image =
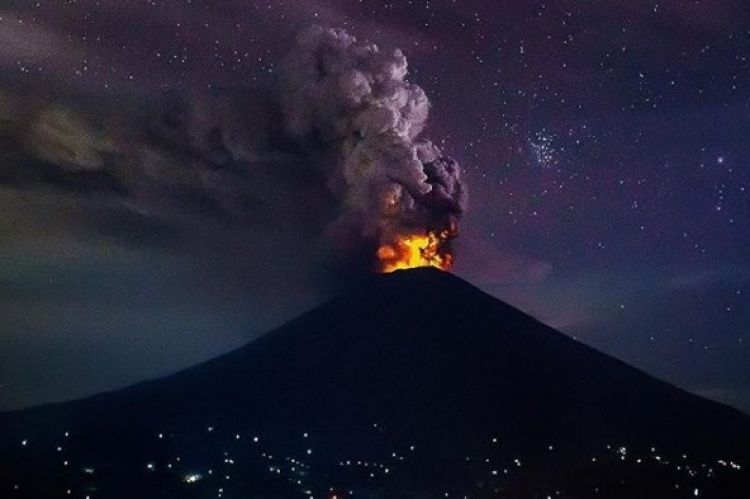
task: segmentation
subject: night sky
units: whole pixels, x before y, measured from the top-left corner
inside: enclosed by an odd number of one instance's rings
[[[409,61],[409,80],[422,87],[433,104],[426,135],[460,163],[471,195],[458,240],[455,273],[579,340],[688,390],[750,411],[750,171],[750,144],[750,13],[744,1],[402,1],[81,0],[13,2],[0,9],[0,410],[73,398],[174,371],[229,350],[330,297],[349,283],[334,260],[348,258],[312,220],[325,219],[329,206],[316,204],[327,195],[293,172],[273,165],[292,161],[269,154],[256,157],[270,118],[252,104],[276,85],[279,66],[300,32],[312,24],[341,28],[388,51],[401,47]],[[182,132],[176,139],[163,124],[174,121]],[[187,101],[193,115],[187,122],[178,111]]]

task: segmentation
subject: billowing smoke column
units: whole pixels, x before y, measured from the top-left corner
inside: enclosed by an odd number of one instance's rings
[[[342,30],[314,27],[299,36],[295,47],[283,62],[281,74],[280,101],[287,134],[301,141],[313,141],[325,151],[321,166],[329,188],[341,202],[341,216],[332,224],[331,232],[375,244],[379,270],[386,272],[402,268],[429,266],[450,269],[453,261],[451,243],[458,233],[458,223],[464,209],[467,191],[461,181],[459,165],[428,140],[419,138],[428,117],[430,104],[423,90],[406,80],[408,62],[401,51],[384,52],[372,43],[362,42]]]

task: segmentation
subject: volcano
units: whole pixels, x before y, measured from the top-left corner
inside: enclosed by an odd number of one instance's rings
[[[0,414],[0,497],[154,498],[159,497],[297,497],[301,498],[384,497],[626,498],[750,497],[750,418],[732,408],[694,396],[575,341],[450,274],[434,269],[415,269],[370,277],[345,293],[232,352],[176,374],[81,400]]]

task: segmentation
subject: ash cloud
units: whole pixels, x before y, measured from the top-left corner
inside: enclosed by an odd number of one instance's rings
[[[458,164],[422,135],[431,107],[423,90],[407,80],[407,60],[400,50],[384,51],[341,30],[314,27],[302,32],[281,65],[276,84],[266,89],[255,86],[215,90],[201,94],[161,96],[139,105],[108,102],[106,106],[86,105],[74,97],[29,96],[27,92],[0,89],[0,183],[11,189],[47,189],[86,197],[85,206],[100,205],[101,209],[88,217],[94,228],[108,235],[119,228],[95,225],[101,220],[124,219],[126,213],[138,214],[127,219],[154,219],[195,235],[194,242],[202,245],[196,226],[214,231],[217,223],[229,231],[248,231],[247,241],[272,234],[294,233],[314,242],[310,249],[322,258],[362,267],[371,266],[376,245],[390,241],[395,235],[456,227],[467,202]],[[101,216],[103,209],[120,215]]]
[[[299,36],[297,49],[291,53],[283,64],[281,81],[282,107],[287,133],[298,140],[315,140],[331,160],[324,162],[328,186],[341,202],[342,212],[333,225],[334,230],[350,234],[354,232],[366,240],[389,242],[395,234],[429,230],[443,230],[457,224],[464,209],[466,194],[456,162],[446,156],[430,141],[419,138],[429,115],[429,100],[422,89],[406,80],[407,60],[402,51],[383,52],[374,44],[359,41],[342,30],[314,28]]]

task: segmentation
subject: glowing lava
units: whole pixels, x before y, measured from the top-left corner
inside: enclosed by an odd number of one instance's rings
[[[381,245],[377,252],[379,264],[379,270],[385,274],[396,270],[423,267],[434,267],[447,271],[451,270],[453,262],[453,254],[446,249],[447,242],[455,236],[448,230],[440,232],[429,232],[425,234],[398,235],[393,242]]]

